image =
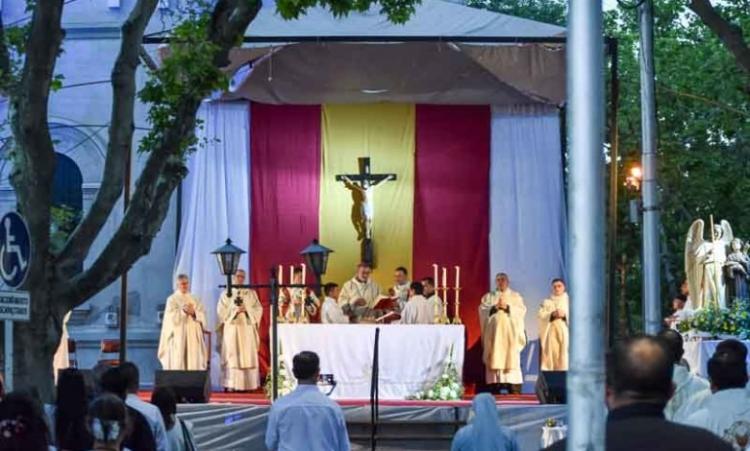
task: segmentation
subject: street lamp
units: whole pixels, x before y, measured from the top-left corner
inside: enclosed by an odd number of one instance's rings
[[[227,239],[225,244],[211,253],[217,256],[220,272],[227,277],[227,295],[231,297],[232,295],[232,284],[231,277],[237,272],[241,255],[246,253],[245,251],[233,245],[231,239]]]
[[[306,265],[312,269],[316,279],[316,286],[315,290],[316,294],[320,295],[320,288],[321,276],[326,272],[329,254],[333,252],[332,250],[324,246],[320,245],[317,239],[313,239],[312,243],[299,253],[304,257]]]

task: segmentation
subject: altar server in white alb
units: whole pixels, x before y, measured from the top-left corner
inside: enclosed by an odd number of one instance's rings
[[[321,322],[325,324],[347,324],[350,322],[348,316],[344,314],[341,308],[338,304],[338,298],[340,290],[338,284],[334,283],[327,283],[324,287],[325,300],[322,305]]]
[[[158,358],[164,370],[205,370],[207,361],[203,333],[206,328],[205,310],[201,301],[189,291],[189,277],[181,273],[177,278],[177,289],[167,300],[163,319],[162,328],[158,350]]]
[[[365,263],[359,263],[355,276],[344,284],[341,290],[338,301],[344,312],[347,313],[351,312],[356,319],[360,318],[376,305],[380,297],[380,288],[378,284],[370,278],[372,270],[369,264]]]
[[[222,333],[221,360],[223,375],[223,386],[229,391],[243,391],[254,390],[260,386],[260,381],[258,359],[259,338],[258,329],[263,312],[263,308],[255,290],[241,288],[232,290],[232,297],[228,296],[226,289],[222,294],[217,305],[217,316],[220,323],[219,327]],[[240,269],[234,276],[234,284],[239,285],[245,284],[246,272]]]
[[[672,382],[674,390],[664,409],[665,419],[673,422],[684,423],[690,415],[700,409],[692,400],[699,394],[709,389],[709,382],[690,372],[682,363],[684,351],[684,342],[681,334],[674,329],[666,329],[659,332],[658,337],[667,349],[673,364]]]
[[[489,292],[482,298],[479,311],[483,348],[483,360],[486,372],[486,383],[498,385],[497,390],[507,390],[511,393],[520,394],[523,381],[520,359],[520,354],[526,343],[524,319],[527,310],[521,295],[510,288],[509,277],[504,273],[499,273],[496,277],[497,290]]]
[[[423,296],[423,287],[421,283],[417,282],[413,282],[410,287],[410,296],[408,301],[401,314],[401,324],[433,324],[435,319],[436,311],[435,305]]]
[[[406,304],[410,295],[411,283],[408,278],[408,272],[406,268],[402,266],[399,267],[394,270],[394,285],[389,293],[390,296],[396,298],[398,302],[399,308],[402,312]]]
[[[568,318],[569,300],[563,280],[558,278],[552,281],[552,292],[549,298],[544,300],[538,312],[541,349],[541,371],[568,371],[568,355],[569,337]]]
[[[431,277],[424,277],[421,282],[423,286],[424,296],[428,301],[432,303],[439,312],[441,312],[443,307],[443,302],[436,290],[435,285],[435,280]]]

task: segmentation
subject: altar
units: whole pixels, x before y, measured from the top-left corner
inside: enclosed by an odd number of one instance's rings
[[[463,325],[386,325],[280,324],[278,328],[282,360],[291,379],[292,357],[302,351],[314,351],[320,356],[321,374],[333,374],[337,384],[330,396],[335,399],[369,399],[376,328],[380,329],[379,352],[379,391],[381,399],[402,400],[432,385],[441,374],[450,357],[458,369],[463,367],[465,344],[465,329]]]

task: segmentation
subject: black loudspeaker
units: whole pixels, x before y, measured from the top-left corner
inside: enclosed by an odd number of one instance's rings
[[[541,404],[566,404],[566,371],[541,371],[536,382],[535,391],[538,398]]]
[[[155,388],[166,387],[173,389],[176,395],[178,403],[205,403],[209,401],[211,389],[209,371],[194,371],[160,370],[155,373]]]

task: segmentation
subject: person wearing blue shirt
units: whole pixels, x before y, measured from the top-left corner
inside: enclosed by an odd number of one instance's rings
[[[317,384],[320,372],[319,357],[314,352],[304,351],[293,357],[293,373],[298,383],[297,388],[291,393],[276,400],[270,409],[265,440],[266,447],[272,451],[350,451],[350,445],[343,413],[339,406],[319,391]]]

